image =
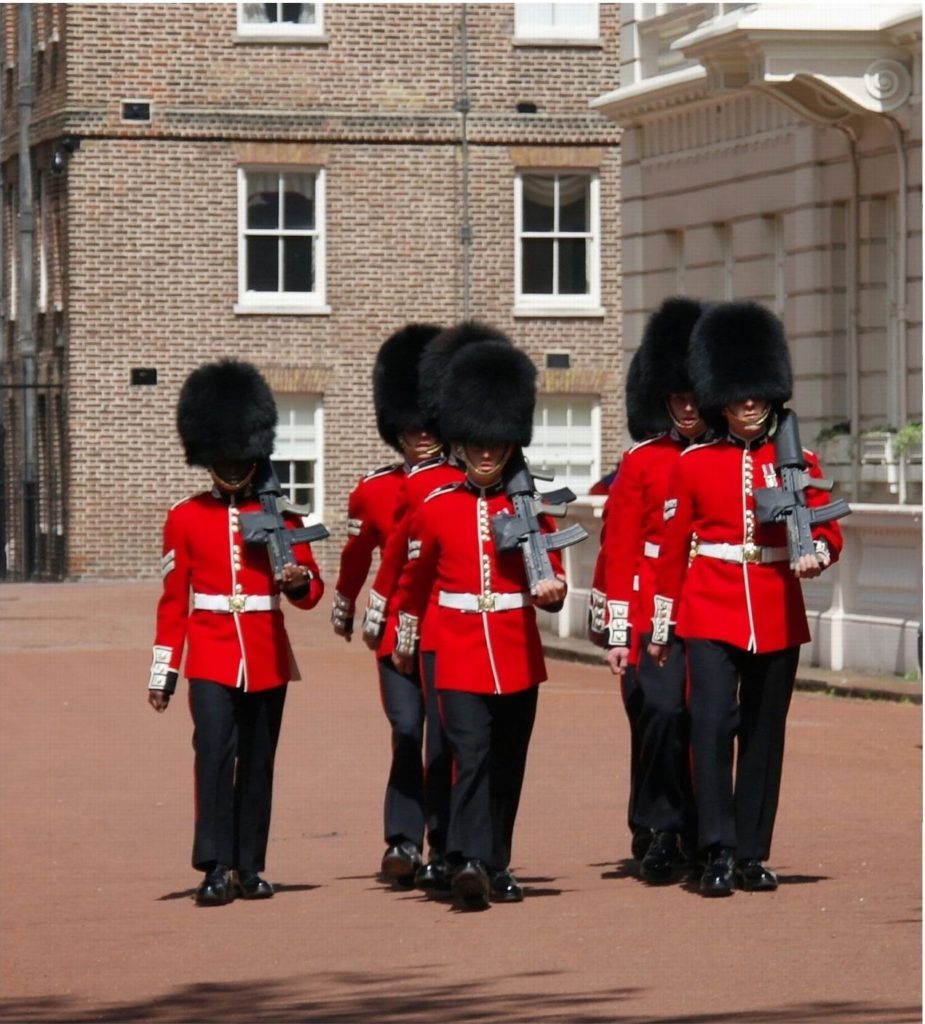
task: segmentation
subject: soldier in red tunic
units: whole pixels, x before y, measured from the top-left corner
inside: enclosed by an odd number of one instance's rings
[[[786,720],[802,644],[810,639],[800,581],[817,576],[837,558],[843,542],[836,521],[813,524],[814,553],[801,555],[791,565],[785,525],[758,521],[754,492],[761,487],[780,487],[774,436],[783,405],[791,397],[792,375],[784,330],[776,316],[756,303],[723,303],[707,310],[695,326],[690,346],[689,371],[702,414],[718,433],[714,441],[687,449],[677,463],[664,508],[666,524],[658,566],[651,655],[666,661],[673,633],[684,638],[688,665],[693,779],[698,811],[699,847],[708,860],[699,886],[705,896],[727,896],[737,887],[751,891],[770,891],[777,887],[776,875],[762,864],[769,856],[781,778]],[[827,492],[808,485],[804,495],[810,508],[827,504]],[[816,456],[804,451],[810,479],[823,477]]]
[[[270,459],[277,417],[271,391],[259,372],[248,363],[225,361],[200,367],[187,378],[180,393],[176,420],[188,463],[210,469],[212,489],[179,502],[169,511],[163,531],[163,593],[158,605],[155,647],[149,682],[149,702],[159,713],[165,710],[174,691],[184,652],[194,730],[196,811],[192,864],[205,875],[195,894],[199,905],[221,905],[235,898],[264,899],[273,896],[273,887],[259,875],[264,870],[272,799],[273,768],[288,682],[298,676],[280,608],[280,592],[297,608],[310,609],[319,602],[324,588],[309,544],[293,544],[296,563],[286,564],[275,580],[266,546],[243,543],[240,517],[262,509],[251,489],[258,461]],[[286,529],[302,527],[302,519],[293,515],[286,520]]]
[[[559,610],[567,590],[558,553],[549,552],[555,578],[542,580],[530,594],[522,555],[516,550],[503,552],[496,549],[491,526],[493,517],[511,515],[514,507],[503,486],[504,464],[531,439],[536,370],[526,355],[505,341],[495,340],[465,347],[451,359],[441,386],[439,430],[467,469],[466,479],[434,491],[415,512],[410,527],[409,556],[395,598],[399,625],[393,660],[399,669],[406,670],[416,657],[420,624],[433,591],[437,601],[428,614],[433,620],[437,692],[455,766],[446,854],[453,868],[453,890],[464,909],[487,909],[490,900],[512,902],[523,900],[523,889],[509,870],[513,831],[536,708],[538,684],[547,677],[534,606]],[[555,530],[547,516],[540,516],[543,532]]]
[[[351,640],[356,597],[367,579],[374,551],[384,554],[406,506],[409,482],[425,478],[428,491],[446,479],[442,475],[446,462],[440,440],[422,412],[418,392],[418,365],[425,348],[441,331],[430,324],[409,324],[388,338],[378,351],[373,373],[373,398],[380,437],[402,456],[402,461],[376,470],[359,481],[348,500],[348,538],[342,552],[331,620],[336,633]],[[425,768],[422,757],[426,703],[418,670],[400,674],[390,662],[391,649],[377,653],[381,701],[391,727],[391,762],[384,803],[384,832],[386,847],[381,863],[382,876],[400,885],[411,885],[419,868],[427,814],[425,794]],[[382,616],[376,589],[383,572],[381,567],[370,597],[372,611],[368,611],[363,633],[366,641],[369,622]]]
[[[382,673],[396,673],[391,660],[397,629],[397,615],[392,598],[409,554],[409,531],[414,512],[435,488],[464,479],[465,473],[458,461],[442,453],[410,468],[399,491],[393,527],[383,551],[381,563],[370,591],[363,629],[364,642],[377,653]],[[423,803],[426,819],[426,833],[430,851],[427,861],[419,866],[413,878],[418,888],[435,893],[448,892],[450,885],[445,850],[449,813],[452,760],[441,719],[435,682],[435,616],[429,612],[437,600],[433,592],[421,628],[417,674],[423,687],[426,721],[423,781]],[[418,363],[417,396],[422,417],[436,436],[442,380],[452,356],[466,346],[490,340],[508,343],[506,337],[491,326],[474,321],[466,321],[444,331],[426,344]],[[409,879],[416,851],[400,848],[392,853],[393,870],[400,871],[399,882]],[[404,854],[408,858],[404,865],[396,859]]]
[[[706,435],[706,427],[697,410],[687,372],[687,351],[690,334],[704,307],[698,301],[681,297],[667,299],[650,319],[627,376],[626,400],[630,433],[639,442],[626,452],[605,504],[601,544],[591,596],[591,640],[600,639],[607,648],[606,660],[620,680],[631,733],[629,824],[633,836],[632,851],[645,881],[660,885],[676,879],[682,862],[678,839],[695,834],[696,824],[689,770],[684,655],[680,641],[674,642],[666,668],[660,669],[645,652],[651,630],[651,611],[655,588],[655,571],[663,527],[663,509],[670,476],[683,450]]]

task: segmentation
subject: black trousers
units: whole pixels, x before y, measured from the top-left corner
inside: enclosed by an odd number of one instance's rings
[[[660,669],[645,650],[651,635],[642,637],[642,647],[638,663],[624,673],[622,690],[631,736],[630,785],[628,820],[631,831],[641,828],[679,833],[693,838],[696,822],[690,774],[689,747],[689,721],[686,703],[686,665],[681,640],[672,643],[668,662]]]
[[[510,863],[514,825],[521,793],[529,743],[535,719],[538,688],[534,688],[511,695],[488,695],[446,690],[439,692],[444,726],[454,759],[454,776],[451,794],[447,855],[452,861],[479,859],[492,871],[504,870]]]
[[[381,698],[384,710],[391,726],[391,744],[392,756],[384,803],[384,832],[386,844],[410,841],[422,849],[425,828],[424,773],[422,746],[424,737],[425,707],[424,692],[417,667],[411,675],[404,675],[395,669],[389,658],[380,658],[378,662]]]
[[[425,713],[426,727],[425,738],[424,795],[428,841],[435,853],[445,854],[450,810],[450,797],[452,781],[452,756],[440,713],[439,698],[435,685],[436,652],[423,651],[421,655],[421,666],[425,696]]]
[[[198,870],[207,871],[219,863],[246,872],[264,871],[271,813],[274,763],[287,691],[286,685],[255,693],[248,693],[209,680],[191,679],[189,685],[189,703],[194,725],[193,744],[195,755],[195,822],[192,864]]]
[[[799,658],[799,647],[759,655],[716,641],[687,639],[686,646],[690,681],[689,703],[694,791],[697,801],[700,849],[717,845],[735,849],[739,858],[766,860],[769,855],[781,784],[786,722]]]

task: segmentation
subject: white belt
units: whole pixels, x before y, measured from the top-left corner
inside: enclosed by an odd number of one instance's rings
[[[660,549],[659,545],[652,542],[646,541],[644,544],[644,556],[650,558],[659,558]]]
[[[228,595],[218,595],[193,593],[193,609],[198,610],[203,610],[221,613],[228,613],[262,611],[269,611],[279,608],[280,600],[278,595],[246,595],[242,594]]]
[[[508,593],[493,593],[475,594],[440,591],[438,598],[438,605],[466,612],[485,612],[509,610],[526,606],[530,603],[530,595],[522,592]]]
[[[748,544],[709,543],[701,542],[697,546],[697,554],[729,562],[744,563],[769,563],[789,561],[789,548],[785,546],[771,547]]]

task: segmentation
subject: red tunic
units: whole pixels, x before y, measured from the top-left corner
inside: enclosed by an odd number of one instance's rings
[[[371,589],[371,601],[378,599],[386,604],[386,617],[377,656],[388,657],[394,649],[395,633],[398,624],[397,613],[390,603],[409,555],[409,534],[414,513],[434,490],[447,484],[463,481],[465,475],[463,470],[442,456],[412,467],[405,478],[396,503],[394,525],[384,549],[381,563]],[[421,629],[420,651],[435,651],[435,640],[431,614],[425,614]],[[436,593],[432,593],[431,603],[436,603]]]
[[[792,574],[787,557],[767,563],[726,561],[703,554],[692,555],[696,544],[758,545],[786,550],[786,527],[780,523],[761,525],[755,520],[753,489],[781,484],[774,467],[775,451],[773,441],[765,437],[749,444],[726,438],[685,450],[672,477],[665,506],[666,523],[657,574],[656,619],[675,621],[678,636],[720,641],[748,651],[766,653],[805,643],[810,639],[800,581]],[[834,563],[842,547],[841,531],[835,520],[812,526],[814,541],[824,541]],[[807,487],[807,503],[813,507],[828,503],[827,492]],[[811,477],[823,476],[815,454],[805,451]]]
[[[352,614],[356,599],[366,580],[374,552],[383,549],[393,525],[397,501],[405,479],[405,464],[397,463],[373,471],[359,481],[348,499],[348,538],[341,552],[339,572],[334,593],[348,602],[350,615]]]
[[[527,594],[525,606],[493,611],[463,611],[439,604],[440,591],[453,595],[525,595],[528,589],[521,551],[496,552],[489,523],[493,514],[513,514],[513,502],[501,488],[485,491],[463,481],[432,492],[414,514],[410,526],[411,557],[406,564],[393,600],[403,628],[413,633],[427,607],[432,588],[439,600],[429,613],[435,622],[436,689],[489,694],[506,694],[533,688],[548,677],[534,609]],[[555,574],[562,575],[561,559],[556,551],[549,553]],[[555,525],[548,516],[538,517],[544,532],[555,532]]]
[[[254,692],[277,687],[297,677],[281,609],[234,612],[221,612],[191,608],[191,594],[278,597],[280,591],[273,577],[266,546],[243,542],[238,523],[239,513],[260,511],[259,500],[247,496],[236,506],[214,492],[200,493],[178,503],[168,513],[163,532],[163,591],[157,609],[155,664],[178,672],[186,648],[185,677],[202,678]],[[293,553],[299,564],[308,567],[313,574],[307,595],[290,603],[307,610],[319,602],[324,588],[309,544],[294,544]],[[302,525],[301,517],[287,516],[287,526],[294,529]]]
[[[667,433],[636,444],[625,453],[604,507],[600,550],[595,568],[592,604],[603,604],[603,626],[606,646],[631,647],[630,662],[637,662],[641,636],[652,629],[651,613],[655,591],[656,566],[664,527],[663,509],[670,479],[681,453],[688,445],[687,440]]]

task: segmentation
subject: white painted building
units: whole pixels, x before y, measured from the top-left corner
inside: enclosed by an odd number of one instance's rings
[[[627,355],[637,346],[647,314],[669,295],[682,294],[708,299],[755,299],[778,311],[787,329],[795,373],[794,400],[805,446],[819,448],[824,467],[856,510],[844,523],[847,549],[840,567],[807,588],[815,638],[803,657],[824,667],[904,674],[917,668],[916,638],[921,620],[922,223],[921,182],[921,7],[917,4],[635,4],[622,4],[620,86],[590,103],[622,126],[623,334]]]

